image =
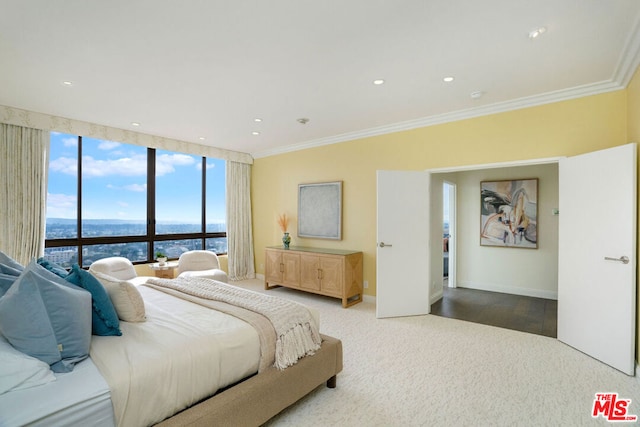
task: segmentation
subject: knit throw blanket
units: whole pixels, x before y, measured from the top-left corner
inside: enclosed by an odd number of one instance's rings
[[[276,333],[275,367],[281,370],[293,365],[302,357],[313,354],[320,348],[321,338],[316,326],[308,309],[300,304],[287,300],[255,292],[206,278],[191,277],[187,278],[165,279],[150,279],[146,282],[155,287],[172,289],[193,296],[209,300],[218,301],[238,306],[265,316],[271,323]]]

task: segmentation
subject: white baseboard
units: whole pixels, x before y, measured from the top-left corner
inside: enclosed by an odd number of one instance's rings
[[[364,295],[363,293],[363,302],[367,302],[374,303],[375,305],[376,301],[376,296],[368,295]]]
[[[430,304],[432,305],[443,297],[443,291],[441,286],[439,286],[437,291],[431,294],[430,299]]]
[[[457,287],[488,291],[506,293],[510,294],[534,297],[548,299],[557,300],[558,296],[557,291],[552,291],[527,288],[513,287],[488,283],[484,283],[458,280]]]

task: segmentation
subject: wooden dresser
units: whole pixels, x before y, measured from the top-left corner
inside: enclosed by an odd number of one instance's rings
[[[342,300],[342,306],[346,308],[363,300],[363,253],[355,251],[301,247],[290,247],[290,249],[284,249],[280,246],[265,248],[265,289],[269,289],[279,286],[284,286],[290,288],[338,298]]]

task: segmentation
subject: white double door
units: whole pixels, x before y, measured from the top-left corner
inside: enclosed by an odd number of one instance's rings
[[[558,339],[575,348],[629,375],[634,375],[636,292],[636,182],[636,144],[626,145],[564,159],[559,162],[559,211]],[[401,171],[377,171],[377,318],[429,314],[430,306],[429,172]]]

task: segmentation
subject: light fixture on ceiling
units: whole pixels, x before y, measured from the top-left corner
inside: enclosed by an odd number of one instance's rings
[[[72,86],[73,84],[73,82],[71,81],[63,81],[62,84],[66,86]]]
[[[475,91],[470,93],[470,97],[473,99],[477,99],[481,98],[484,94],[484,92],[482,91]]]
[[[201,136],[200,138],[199,136],[199,140],[203,141],[207,138]]]
[[[454,81],[454,77],[452,76],[447,76],[443,78],[443,81],[449,83],[449,82],[453,82]]]
[[[253,131],[252,134],[253,135],[255,136],[260,135],[260,132],[256,131]]]
[[[136,127],[140,126],[140,123],[136,122],[131,122],[131,125]]]
[[[373,84],[376,85],[381,85],[385,83],[385,80],[381,79],[377,79],[373,81]]]
[[[297,122],[304,125],[304,124],[308,123],[310,119],[306,118],[301,118],[297,119]]]
[[[537,38],[547,31],[547,28],[545,27],[540,27],[534,29],[529,32],[529,37],[532,41],[533,40]]]
[[[260,118],[254,118],[254,122],[258,122],[256,123],[262,122],[262,119]]]

